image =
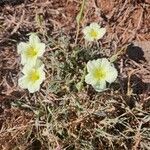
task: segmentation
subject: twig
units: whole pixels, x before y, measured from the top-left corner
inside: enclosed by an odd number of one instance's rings
[[[12,30],[11,35],[15,33],[19,28],[24,19],[25,14],[25,10],[23,10],[23,12],[19,22],[17,24],[13,31]]]

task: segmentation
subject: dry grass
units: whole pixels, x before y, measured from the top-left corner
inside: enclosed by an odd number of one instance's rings
[[[129,52],[136,49],[131,43],[135,41],[146,41],[150,40],[150,36],[148,32],[150,19],[148,14],[150,7],[149,3],[145,1],[116,0],[110,1],[103,0],[99,1],[94,0],[86,1],[79,23],[76,22],[76,17],[82,6],[82,1],[72,0],[52,0],[48,1],[44,0],[36,0],[32,2],[25,0],[24,3],[17,5],[17,3],[0,6],[0,49],[1,47],[0,60],[1,79],[0,86],[0,149],[5,150],[63,150],[103,150],[108,149],[121,150],[149,150],[150,144],[150,94],[149,96],[150,82],[144,78],[149,78],[149,62],[144,61],[143,56],[134,56]],[[17,85],[17,81],[20,74],[20,63],[16,48],[16,44],[27,39],[30,32],[37,32],[40,36],[43,42],[47,43],[47,48],[43,60],[46,66],[46,70],[47,77],[41,88],[41,91],[34,94],[30,94],[26,91],[21,90]],[[115,65],[118,69],[119,75],[118,80],[110,86],[107,91],[100,93],[95,92],[92,88],[84,83],[83,79],[85,72],[85,64],[90,60],[104,56],[109,58],[115,54]],[[107,28],[107,34],[103,39],[96,43],[89,44],[85,43],[82,37],[81,29],[89,23],[94,21],[98,22],[103,26]],[[80,29],[78,34],[77,29]]]

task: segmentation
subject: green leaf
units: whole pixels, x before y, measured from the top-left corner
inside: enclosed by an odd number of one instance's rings
[[[86,75],[87,70],[86,72],[86,66],[85,66],[82,77],[81,78],[80,83],[79,81],[76,85],[76,87],[79,93],[82,89],[83,87],[83,83]]]

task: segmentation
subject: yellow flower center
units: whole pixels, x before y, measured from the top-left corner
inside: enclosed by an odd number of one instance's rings
[[[36,56],[37,54],[37,50],[32,46],[28,48],[26,52],[26,55],[31,58],[32,57]]]
[[[29,81],[33,82],[37,82],[35,81],[39,80],[40,76],[39,72],[35,70],[33,70],[29,73],[28,77]]]
[[[99,68],[98,68],[94,70],[93,75],[96,80],[100,80],[104,78],[106,75],[105,71],[103,70],[105,69]]]
[[[93,29],[91,29],[90,34],[91,37],[96,38],[97,38],[98,33],[96,33],[98,32]]]

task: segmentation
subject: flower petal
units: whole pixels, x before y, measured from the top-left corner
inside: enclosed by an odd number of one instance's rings
[[[38,57],[41,57],[45,51],[45,47],[46,47],[45,43],[37,43],[35,46],[38,51]]]
[[[106,29],[105,28],[101,28],[97,31],[98,33],[97,39],[98,39],[102,38],[105,34],[106,33]]]
[[[31,65],[26,64],[26,66],[25,64],[23,68],[22,71],[23,74],[27,74],[31,71],[32,67]]]
[[[91,30],[89,26],[86,26],[82,31],[85,35],[91,31],[89,30]]]
[[[101,58],[103,59],[99,59],[97,60],[101,60],[100,65],[102,68],[105,68],[105,70],[109,68],[111,65],[111,64],[107,58]]]
[[[35,66],[36,69],[40,69],[43,70],[44,69],[44,65],[42,61],[39,59],[37,59]]]
[[[92,72],[99,64],[99,62],[98,64],[99,60],[91,60],[93,61],[88,61],[87,66],[87,70],[88,72]]]
[[[19,77],[18,84],[21,88],[26,89],[28,84],[28,82],[26,78],[26,76],[24,76],[20,78]]]
[[[32,33],[29,37],[29,42],[32,46],[33,45],[37,43],[40,43],[40,40],[38,36],[34,33]]]
[[[86,27],[82,30],[84,34],[84,39],[88,41],[94,41],[94,38],[90,35],[91,29],[88,25],[87,27]]]
[[[91,74],[87,74],[85,77],[85,82],[88,84],[94,85],[98,82],[95,80],[94,80]]]
[[[43,70],[41,73],[41,77],[40,78],[42,84],[43,80],[45,80],[45,72]]]
[[[40,84],[28,84],[28,89],[30,93],[35,93],[33,92],[39,91],[40,87]]]
[[[18,54],[20,54],[24,52],[29,46],[28,43],[22,42],[20,42],[17,46],[17,50]]]
[[[90,24],[90,28],[95,29],[93,30],[97,30],[98,29],[99,31],[100,27],[99,24],[95,22],[94,22]]]
[[[21,64],[24,65],[26,64],[26,55],[25,57],[24,52],[21,56]]]
[[[21,64],[23,65],[27,65],[31,67],[35,65],[36,64],[37,56],[33,57],[34,58],[27,57],[25,53],[22,53],[21,58]]]
[[[114,82],[116,79],[118,75],[118,73],[116,69],[117,68],[115,68],[111,66],[110,66],[106,73],[106,75],[105,80],[110,83]]]
[[[94,41],[94,38],[88,34],[84,36],[84,39],[90,42]]]
[[[44,65],[42,61],[38,59],[37,59],[34,66],[32,63],[32,65],[27,63],[28,64],[25,64],[22,70],[22,73],[27,74],[33,69],[38,69],[41,73],[44,69]]]
[[[94,89],[98,92],[100,92],[106,90],[106,81],[104,80],[102,80],[98,82],[96,83],[98,84],[92,85]]]
[[[38,82],[39,82],[40,85],[45,79],[45,73],[43,69],[45,68],[42,67],[37,70],[40,72],[40,77]]]

